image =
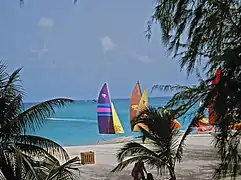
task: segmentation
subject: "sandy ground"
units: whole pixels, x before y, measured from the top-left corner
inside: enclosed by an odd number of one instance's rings
[[[218,163],[215,151],[212,145],[212,136],[208,134],[203,135],[193,135],[188,137],[186,141],[186,146],[184,151],[184,155],[181,163],[176,165],[176,171],[177,179],[184,180],[209,180],[213,179],[212,176],[216,163]],[[71,146],[65,147],[71,157],[79,156],[80,152],[93,151],[95,155],[96,164],[92,165],[84,165],[80,167],[80,179],[93,180],[125,180],[132,179],[131,175],[131,170],[133,165],[119,173],[109,173],[117,164],[116,157],[117,150],[123,147],[124,143],[120,143],[110,144],[114,142],[112,141],[109,142],[105,142],[108,144],[93,145],[85,146]],[[157,177],[154,179],[169,179],[166,177]],[[126,140],[132,140],[129,136]],[[157,171],[150,170],[149,171],[155,173]]]

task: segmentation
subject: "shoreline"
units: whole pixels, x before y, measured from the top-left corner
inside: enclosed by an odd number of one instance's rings
[[[201,179],[208,180],[212,179],[213,168],[218,161],[217,155],[212,143],[213,137],[211,134],[197,134],[193,135],[189,135],[184,143],[186,144],[184,148],[182,162],[177,164],[176,168],[176,172],[178,179],[196,180]],[[94,152],[95,158],[95,164],[87,165],[81,165],[79,168],[83,179],[94,180],[100,179],[107,180],[119,180],[132,179],[131,172],[133,165],[131,165],[126,169],[121,172],[113,174],[111,171],[117,164],[116,155],[119,149],[123,147],[126,142],[119,142],[115,143],[114,141],[110,143],[97,144],[80,146],[64,146],[64,148],[69,154],[71,158],[76,156],[80,156],[80,152],[87,152],[91,151]],[[155,170],[147,168],[149,172],[153,173],[155,179],[157,175]],[[143,145],[151,149],[151,146],[147,143]]]
[[[219,158],[216,150],[213,143],[213,135],[209,134],[193,134],[195,135],[190,135],[186,138],[185,145],[181,162],[176,164],[176,173],[177,179],[194,180],[208,180],[212,179],[214,170],[219,162]],[[133,179],[131,173],[133,165],[128,166],[128,167],[120,172],[116,173],[110,173],[115,168],[117,164],[117,160],[116,155],[119,149],[123,147],[126,142],[110,142],[112,143],[95,144],[91,145],[73,146],[64,146],[64,148],[68,153],[71,159],[76,156],[80,157],[80,152],[88,152],[90,151],[94,152],[95,164],[83,165],[79,165],[80,174],[82,179],[95,180],[120,180]],[[146,167],[148,172],[152,173],[155,179],[159,179],[157,172],[154,168],[150,168]],[[151,148],[150,144],[145,143],[144,146]],[[164,176],[161,179],[171,179],[166,176]],[[231,178],[227,177],[220,180],[228,180]],[[241,176],[237,176],[237,180],[241,180]]]
[[[141,138],[136,138],[139,136],[135,136],[131,135],[129,136],[123,136],[110,139],[104,140],[100,140],[95,143],[74,145],[60,145],[63,147],[80,147],[93,146],[97,145],[114,144],[125,143],[133,141],[136,142],[141,142]],[[201,133],[189,134],[188,137],[213,137],[211,132],[205,132]],[[184,133],[182,132],[179,135],[181,138]]]
[[[78,156],[80,152],[94,151],[98,151],[104,148],[117,149],[115,148],[123,147],[123,145],[129,142],[137,142],[142,144],[141,141],[142,140],[139,140],[133,136],[126,136],[124,137],[120,137],[104,141],[101,141],[100,143],[85,145],[79,145],[67,146],[63,146],[64,149],[67,150],[67,151],[72,158],[74,154],[76,155],[78,150]],[[186,147],[191,146],[197,146],[205,148],[208,147],[212,147],[213,139],[213,135],[209,134],[192,134],[188,136],[187,137],[185,142],[186,146],[185,144]],[[150,145],[147,141],[144,145],[144,146],[148,146]],[[180,136],[179,140],[181,140],[182,136]]]

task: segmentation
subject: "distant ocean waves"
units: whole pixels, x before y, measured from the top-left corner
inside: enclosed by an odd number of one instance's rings
[[[47,118],[47,120],[54,121],[68,121],[86,123],[90,123],[97,124],[97,120],[89,119],[82,119],[68,118]]]

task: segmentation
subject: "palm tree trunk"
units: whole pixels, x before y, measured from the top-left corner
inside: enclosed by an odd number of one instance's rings
[[[170,176],[170,180],[176,180],[176,175],[175,174],[174,167],[170,166],[168,166],[168,168]]]
[[[168,171],[170,172],[170,176],[171,176],[170,180],[176,180],[176,177],[174,172],[172,172]]]

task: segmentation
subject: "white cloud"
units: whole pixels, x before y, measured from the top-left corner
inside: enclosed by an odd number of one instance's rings
[[[45,28],[52,28],[54,25],[54,20],[50,18],[46,17],[42,17],[39,21],[38,26]]]
[[[152,59],[146,55],[142,55],[137,53],[134,53],[133,56],[135,59],[143,63],[148,63],[152,62]]]
[[[100,39],[101,43],[104,53],[108,51],[110,51],[114,49],[115,49],[116,46],[112,40],[109,36],[104,36],[106,37],[101,37]]]

